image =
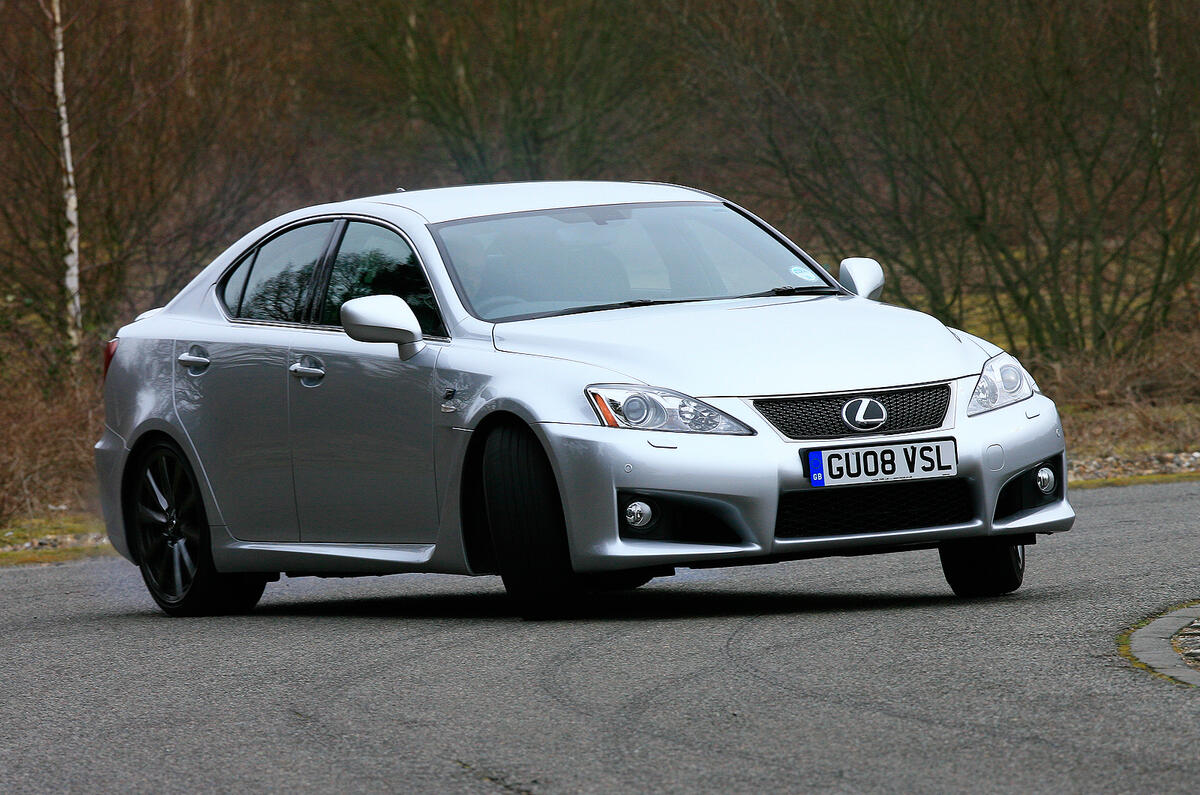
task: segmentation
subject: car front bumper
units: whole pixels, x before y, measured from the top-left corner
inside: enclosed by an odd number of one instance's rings
[[[1038,393],[1023,402],[970,418],[965,415],[965,396],[953,401],[953,419],[940,429],[917,433],[804,442],[785,439],[745,400],[733,398],[706,400],[757,430],[753,437],[654,432],[546,422],[538,425],[562,488],[573,566],[580,572],[648,567],[732,565],[787,558],[868,553],[934,545],[947,540],[993,536],[1026,536],[1070,530],[1075,516],[1062,483],[1058,500],[994,521],[998,497],[1005,484],[1040,462],[1057,460],[1059,474],[1066,476],[1065,448],[1060,421],[1053,402]],[[958,476],[969,485],[973,519],[953,524],[884,531],[867,526],[855,533],[806,537],[776,537],[776,518],[782,494],[811,489],[803,467],[803,451],[828,447],[898,443],[954,438],[958,455]],[[737,534],[718,543],[637,539],[621,533],[618,493],[648,494],[695,504],[719,516]],[[969,395],[975,378],[958,379],[955,396]]]

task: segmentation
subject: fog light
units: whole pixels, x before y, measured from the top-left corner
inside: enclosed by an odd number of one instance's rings
[[[628,504],[625,509],[624,516],[626,523],[632,527],[639,528],[643,528],[650,524],[653,518],[653,514],[651,508],[646,502],[636,501]]]
[[[1036,484],[1038,489],[1045,495],[1049,495],[1054,492],[1056,485],[1056,479],[1053,471],[1047,467],[1042,467],[1036,473]]]

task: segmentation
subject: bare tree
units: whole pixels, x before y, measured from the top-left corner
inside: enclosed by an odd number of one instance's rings
[[[65,17],[59,0],[39,0],[39,4],[0,4],[0,252],[0,273],[9,310],[0,324],[44,352],[51,369],[72,356],[84,337],[105,332],[113,319],[162,302],[236,232],[252,225],[246,215],[282,186],[279,178],[291,155],[280,145],[291,131],[278,124],[283,93],[271,65],[279,51],[250,43],[271,18],[271,9],[249,9],[227,2],[194,7],[182,26],[173,6],[140,0],[123,3],[76,0]]]
[[[1200,253],[1199,174],[1196,170],[1200,58],[1195,42],[1200,23],[1182,2],[1159,2],[1156,11],[1170,21],[1149,33],[1145,5],[1130,2],[921,4],[894,0],[849,0],[834,8],[822,3],[761,0],[732,10],[721,4],[672,3],[695,53],[721,81],[704,92],[715,111],[745,123],[753,134],[743,153],[773,177],[778,191],[835,252],[854,250],[879,256],[893,273],[893,296],[950,320],[999,333],[1013,349],[1126,351],[1167,322],[1197,270]]]
[[[575,0],[553,4],[528,0],[494,3],[475,0],[417,0],[413,2],[372,2],[359,5],[350,48],[366,44],[366,61],[376,73],[371,89],[383,92],[398,123],[417,119],[430,127],[459,173],[469,181],[595,176],[613,168],[626,168],[634,145],[663,122],[663,111],[654,101],[663,69],[665,48],[656,47],[640,5],[626,0]]]
[[[65,83],[64,24],[60,0],[51,0],[48,8],[43,0],[38,0],[50,27],[54,68],[53,82],[55,106],[58,123],[63,189],[63,203],[65,226],[63,283],[66,294],[66,323],[71,357],[77,362],[83,329],[79,290],[79,229],[78,206]]]

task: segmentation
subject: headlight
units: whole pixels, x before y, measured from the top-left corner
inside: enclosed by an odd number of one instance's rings
[[[744,435],[753,435],[755,431],[714,407],[688,396],[666,389],[628,385],[601,384],[588,386],[585,391],[602,424],[610,427],[677,432]]]
[[[973,391],[967,410],[968,417],[986,412],[1024,400],[1032,396],[1037,387],[1034,381],[1015,358],[1007,353],[1001,353],[987,361]]]

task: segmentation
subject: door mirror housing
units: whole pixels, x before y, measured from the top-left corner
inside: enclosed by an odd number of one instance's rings
[[[424,347],[423,337],[419,323],[411,309],[402,298],[392,295],[375,295],[350,300],[341,305],[340,316],[345,333],[353,339],[365,342],[397,343],[401,359],[409,359]]]
[[[860,257],[844,258],[840,264],[838,280],[841,285],[857,295],[874,300],[879,299],[884,283],[884,276],[883,269],[877,261],[871,258]]]

